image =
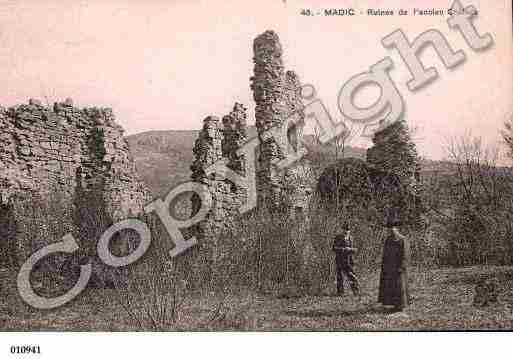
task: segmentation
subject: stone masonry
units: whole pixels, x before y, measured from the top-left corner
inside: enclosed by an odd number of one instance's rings
[[[284,119],[287,114],[287,106],[284,100],[284,67],[282,59],[282,48],[277,34],[272,31],[267,31],[255,39],[253,44],[254,54],[254,74],[251,86],[256,104],[255,111],[255,121],[259,137],[261,142],[260,147],[258,182],[259,194],[259,203],[263,203],[273,209],[280,208],[283,183],[281,173],[272,163],[273,159],[283,159],[285,155],[283,151],[286,145],[279,140],[283,138],[270,137],[264,140],[263,135],[272,128],[276,126],[282,126]]]
[[[206,174],[206,169],[219,160],[228,161],[226,166],[244,176],[246,169],[245,158],[235,153],[247,141],[246,126],[246,110],[243,105],[236,103],[231,113],[223,118],[222,125],[218,117],[210,116],[205,119],[203,127],[193,149],[195,158],[191,167],[193,180],[206,185],[211,193],[213,201],[212,209],[207,216],[197,227],[197,234],[200,241],[208,238],[212,238],[222,233],[233,233],[235,224],[234,220],[238,215],[238,210],[245,200],[246,196],[245,190],[236,186],[218,173]],[[197,197],[193,197],[192,201],[193,212],[198,209],[199,203]]]
[[[210,263],[213,268],[219,256],[218,239],[236,234],[239,216],[239,209],[246,200],[248,194],[218,173],[206,174],[207,167],[223,159],[229,168],[245,176],[256,176],[257,186],[257,208],[273,212],[278,211],[294,220],[294,225],[290,235],[293,254],[301,259],[301,273],[311,273],[309,263],[315,263],[315,251],[311,241],[306,234],[309,227],[309,217],[308,212],[313,177],[308,163],[303,158],[279,169],[277,163],[281,160],[288,159],[304,149],[302,127],[305,116],[301,95],[301,86],[299,78],[294,71],[285,71],[282,59],[282,48],[278,37],[274,31],[267,31],[254,39],[254,74],[251,85],[255,102],[255,119],[259,142],[256,167],[257,174],[247,173],[247,160],[236,153],[247,142],[246,121],[246,107],[236,103],[231,113],[223,118],[222,122],[216,117],[210,116],[205,119],[194,148],[195,159],[191,167],[193,181],[205,184],[213,198],[213,207],[204,220],[195,227],[194,232],[203,249],[197,262]],[[197,211],[201,203],[198,196],[192,196],[193,214]]]
[[[257,167],[257,189],[258,205],[273,210],[285,210],[294,217],[297,214],[306,215],[312,186],[312,180],[308,164],[302,160],[282,170],[277,167],[276,162],[285,158],[288,153],[300,151],[303,147],[301,126],[295,126],[303,121],[305,116],[300,95],[301,85],[296,72],[284,70],[281,45],[275,32],[267,31],[254,40],[255,64],[251,86],[256,104],[255,112],[256,126],[260,142]],[[231,113],[223,117],[222,124],[217,117],[210,116],[205,119],[193,150],[195,159],[191,167],[192,173],[192,180],[207,185],[213,199],[213,208],[207,216],[196,228],[199,239],[214,238],[221,233],[234,234],[238,210],[247,197],[245,191],[224,178],[220,173],[206,174],[206,169],[217,161],[224,160],[229,168],[244,176],[252,174],[246,174],[246,159],[236,153],[247,142],[246,119],[246,109],[242,104],[236,103]],[[193,196],[192,201],[193,213],[201,205],[199,197]],[[273,136],[265,136],[274,128],[279,128],[283,135]]]
[[[50,109],[36,100],[7,109],[0,107],[0,222],[10,224],[1,228],[2,254],[9,257],[10,263],[19,265],[34,251],[51,242],[61,241],[61,238],[40,238],[36,241],[29,229],[36,220],[27,209],[27,203],[43,203],[42,208],[48,208],[52,202],[60,201],[66,209],[58,220],[62,228],[61,235],[74,231],[82,247],[84,240],[94,242],[96,238],[81,238],[80,227],[86,221],[76,214],[86,211],[100,215],[103,224],[109,225],[116,221],[141,213],[144,205],[149,199],[149,193],[138,177],[137,172],[121,127],[116,123],[111,108],[89,108],[79,109],[73,106],[72,100],[68,99],[62,103],[55,103]],[[6,262],[5,257],[1,264]]]
[[[228,158],[228,167],[241,175],[245,176],[246,168],[244,155],[238,155],[237,152],[246,142],[248,140],[247,135],[247,118],[246,109],[241,103],[235,103],[234,107],[231,113],[223,117],[223,136],[222,147],[223,157]]]
[[[295,216],[299,213],[308,217],[308,212],[309,202],[314,180],[310,167],[307,161],[303,159],[297,162],[292,166],[287,168],[284,173],[285,201],[285,205],[291,215]],[[288,110],[287,115],[288,124],[284,124],[287,128],[287,133],[288,149],[289,153],[295,152],[297,153],[304,150],[302,126],[292,124],[301,124],[305,120],[304,107],[301,97],[301,86],[298,75],[293,71],[287,71],[285,75],[285,98]]]
[[[309,200],[311,181],[308,177],[310,172],[304,160],[284,170],[277,168],[276,162],[285,158],[292,151],[300,151],[302,144],[302,136],[301,127],[296,125],[304,120],[303,106],[300,95],[301,88],[299,79],[296,73],[292,71],[285,71],[282,58],[283,51],[277,34],[273,31],[266,31],[254,40],[254,74],[251,87],[256,105],[255,111],[256,125],[261,142],[260,148],[258,182],[260,203],[264,203],[271,210],[281,209],[291,211],[292,215],[297,210],[305,212]],[[286,135],[270,137],[264,135],[270,128],[279,128],[281,133]]]

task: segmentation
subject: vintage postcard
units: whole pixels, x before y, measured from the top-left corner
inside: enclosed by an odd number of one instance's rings
[[[0,332],[45,332],[125,332],[236,332],[509,331],[513,329],[513,22],[511,0],[329,0],[317,1],[295,0],[230,1],[224,0],[69,0],[0,0]],[[44,357],[44,339],[33,341],[11,341],[0,349],[0,357]]]

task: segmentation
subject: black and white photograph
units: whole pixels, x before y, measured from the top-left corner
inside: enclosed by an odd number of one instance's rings
[[[140,346],[146,333],[157,333],[162,344],[184,332],[215,338],[216,333],[253,333],[253,346],[270,333],[278,341],[292,331],[304,334],[297,342],[340,333],[337,352],[342,356],[352,334],[407,332],[412,336],[434,333],[498,336],[513,329],[513,8],[510,0],[355,1],[351,0],[147,0],[0,0],[0,333],[19,336],[0,340],[0,358],[82,357],[45,344],[45,337],[22,337],[42,332],[61,337],[74,333],[75,350],[81,352],[80,337],[97,332],[103,341],[122,333],[128,345]],[[84,351],[98,349],[93,339]]]

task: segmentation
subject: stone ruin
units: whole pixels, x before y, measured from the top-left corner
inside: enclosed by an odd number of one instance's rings
[[[266,31],[254,40],[254,74],[251,86],[256,104],[255,115],[259,145],[256,150],[256,173],[246,173],[250,167],[245,157],[237,155],[237,151],[248,141],[246,122],[246,108],[237,102],[231,113],[223,118],[222,122],[216,116],[210,116],[205,119],[194,148],[194,162],[191,167],[192,173],[192,180],[206,185],[213,199],[213,207],[204,220],[195,226],[192,231],[203,249],[196,259],[196,263],[211,263],[208,267],[213,268],[222,251],[222,240],[237,234],[241,223],[239,208],[246,202],[247,192],[217,173],[206,175],[206,169],[216,161],[224,160],[228,167],[244,176],[256,176],[257,196],[257,211],[264,216],[272,216],[277,213],[291,220],[291,231],[288,235],[292,244],[291,249],[303,264],[302,271],[308,272],[310,263],[315,262],[313,245],[308,237],[300,234],[309,229],[309,207],[313,176],[308,163],[303,159],[279,169],[276,163],[297,153],[303,149],[303,135],[301,126],[305,116],[300,95],[301,88],[298,76],[292,71],[285,71],[282,59],[282,49],[277,35],[272,31]],[[199,196],[192,196],[192,209],[194,214],[201,205]],[[212,278],[213,273],[202,273],[202,278]]]
[[[213,237],[222,233],[232,233],[235,225],[234,220],[237,216],[239,207],[243,204],[246,198],[245,190],[235,185],[220,174],[215,172],[207,175],[205,169],[220,160],[225,159],[229,168],[245,177],[246,165],[245,157],[235,153],[247,141],[246,124],[246,109],[242,104],[236,103],[231,113],[223,117],[222,124],[218,117],[210,116],[204,120],[203,127],[193,149],[195,159],[191,167],[193,180],[207,186],[213,200],[213,207],[204,220],[198,225],[196,229],[200,238]],[[201,205],[199,197],[192,196],[192,209],[193,213],[197,211]]]
[[[260,204],[271,210],[284,210],[290,213],[293,217],[300,212],[303,216],[307,216],[309,197],[311,192],[312,180],[308,164],[305,160],[301,160],[284,169],[277,168],[276,163],[284,158],[289,154],[303,150],[303,136],[301,124],[305,117],[304,110],[300,95],[301,89],[299,78],[294,71],[285,71],[282,58],[283,52],[279,39],[276,33],[272,31],[266,31],[254,40],[254,74],[251,87],[256,105],[255,110],[255,117],[260,143],[258,182]],[[287,136],[265,136],[271,128],[278,128]]]
[[[246,191],[232,183],[217,172],[207,173],[209,167],[220,160],[225,160],[227,167],[241,175],[245,176],[246,166],[246,160],[243,156],[237,155],[237,150],[247,141],[246,126],[246,109],[242,104],[236,103],[231,113],[223,117],[222,122],[218,117],[210,116],[204,119],[203,126],[195,143],[193,150],[195,159],[191,167],[192,174],[191,179],[206,186],[212,198],[212,207],[201,222],[193,226],[190,231],[198,240],[199,251],[194,251],[189,263],[194,268],[192,272],[196,277],[194,282],[198,283],[213,280],[213,273],[210,269],[215,267],[220,253],[218,244],[221,237],[229,238],[236,230],[236,220],[239,216],[239,209],[246,199]],[[202,205],[201,199],[196,193],[191,197],[192,213],[196,213]]]
[[[301,151],[303,144],[302,126],[296,125],[304,120],[303,106],[300,95],[301,88],[298,76],[292,71],[285,72],[282,57],[282,48],[277,34],[272,31],[267,31],[254,39],[254,74],[251,86],[256,104],[255,112],[256,126],[260,142],[257,152],[257,187],[258,207],[273,211],[281,211],[303,223],[308,216],[308,207],[312,184],[312,180],[309,167],[305,160],[298,161],[291,166],[283,169],[278,168],[276,163],[286,157],[288,153]],[[228,167],[244,176],[246,175],[246,160],[235,153],[248,140],[246,125],[246,109],[242,104],[236,103],[231,113],[224,117],[221,123],[217,117],[210,116],[205,119],[194,148],[195,160],[191,167],[193,180],[207,185],[213,199],[213,209],[197,227],[196,231],[200,239],[208,237],[213,238],[220,233],[233,233],[239,207],[246,201],[246,192],[218,174],[205,175],[205,169],[217,161],[223,159],[228,162]],[[279,129],[287,136],[266,136],[272,128]],[[199,198],[193,197],[193,210],[199,208]]]
[[[44,106],[37,100],[6,109],[0,106],[0,239],[0,267],[19,266],[35,251],[52,242],[61,241],[64,234],[73,233],[81,248],[86,247],[93,248],[96,244],[91,232],[92,220],[97,227],[110,225],[116,221],[140,214],[149,197],[149,192],[139,179],[128,145],[123,136],[123,130],[116,122],[111,109],[94,107],[81,109],[74,107],[71,98],[62,103],[56,103],[51,107]],[[46,219],[35,208],[49,215]],[[52,211],[59,206],[63,211]]]

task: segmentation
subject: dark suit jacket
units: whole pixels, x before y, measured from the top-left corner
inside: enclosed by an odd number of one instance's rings
[[[352,240],[350,235],[346,237],[345,235],[337,235],[333,243],[332,249],[335,253],[335,257],[337,266],[347,267],[351,267],[354,265],[352,255],[353,257],[352,244]]]

